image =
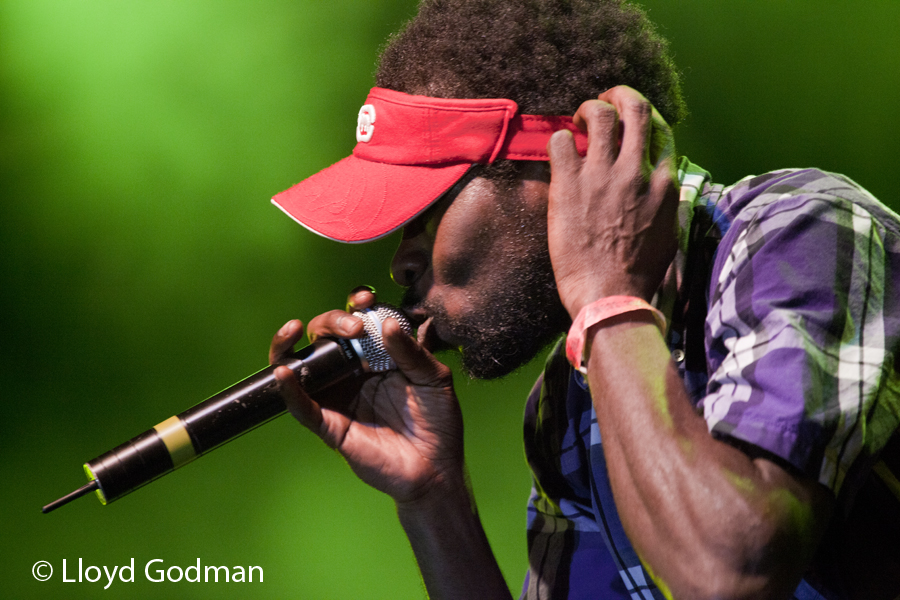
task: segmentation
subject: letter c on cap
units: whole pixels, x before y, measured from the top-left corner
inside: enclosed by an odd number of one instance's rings
[[[376,119],[375,108],[370,103],[362,106],[359,112],[356,133],[356,138],[358,142],[368,142],[372,137],[374,130],[374,124]]]

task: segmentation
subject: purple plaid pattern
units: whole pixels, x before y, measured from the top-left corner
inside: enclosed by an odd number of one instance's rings
[[[714,436],[751,445],[790,464],[831,488],[842,502],[868,474],[871,461],[897,429],[900,418],[900,383],[893,364],[900,337],[900,282],[892,276],[900,271],[900,219],[849,179],[815,170],[787,170],[745,179],[728,188],[709,183],[709,175],[683,159],[679,172],[682,185],[681,252],[675,262],[683,267],[692,223],[705,228],[700,235],[720,239],[705,295],[709,306],[703,332],[670,331],[667,338],[673,348],[688,336],[705,341],[706,369],[679,365],[685,381]],[[624,534],[609,486],[596,416],[585,384],[567,365],[560,343],[548,359],[544,373],[528,400],[525,417],[526,454],[535,479],[528,507],[529,569],[521,597],[531,599],[584,598],[663,599]],[[795,593],[796,600],[839,597],[830,591],[823,596],[804,580]],[[675,301],[663,293],[657,305],[671,311]]]
[[[900,281],[891,276],[900,272],[900,226],[896,216],[848,179],[814,170],[776,172],[744,180],[724,192],[715,207],[731,224],[722,241],[713,269],[706,334],[710,378],[706,397],[700,401],[712,433],[743,440],[779,456],[839,494],[857,458],[875,455],[886,443],[900,422],[900,395],[892,358],[900,340]]]

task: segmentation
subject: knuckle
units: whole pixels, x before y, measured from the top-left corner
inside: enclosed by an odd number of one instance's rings
[[[446,387],[452,385],[453,376],[452,371],[448,366],[442,363],[435,358],[433,358],[434,368],[434,378],[437,385],[442,387]]]
[[[310,321],[309,326],[310,331],[323,332],[328,332],[335,328],[337,324],[342,317],[346,317],[348,313],[344,311],[335,309],[319,315],[315,317]]]
[[[618,165],[618,176],[623,182],[634,183],[647,180],[649,173],[643,160],[629,160],[627,161],[622,161],[622,164]]]
[[[615,121],[618,117],[616,109],[611,104],[599,100],[595,101],[590,101],[586,109],[587,116],[589,120],[598,121]]]
[[[629,112],[633,113],[641,118],[649,118],[652,114],[653,108],[649,101],[642,97],[629,97],[623,101],[623,107]]]
[[[628,182],[630,189],[643,190],[650,184],[652,172],[643,162],[637,164],[629,165],[622,173],[623,180]]]

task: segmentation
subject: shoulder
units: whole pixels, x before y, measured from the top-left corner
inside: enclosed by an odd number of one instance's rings
[[[718,221],[724,224],[724,233],[735,227],[739,230],[766,222],[774,226],[786,225],[797,219],[814,218],[834,222],[843,222],[855,215],[868,217],[881,224],[893,235],[900,235],[900,217],[861,186],[844,175],[809,168],[805,169],[785,169],[747,177],[728,187],[724,188],[709,202],[708,209],[716,215]]]
[[[783,266],[808,264],[808,274],[822,276],[825,265],[840,269],[849,256],[891,264],[900,264],[900,217],[861,186],[845,176],[814,169],[786,169],[746,178],[710,197],[705,207],[719,227],[721,239],[712,270],[713,294],[716,281],[720,286],[731,280],[742,267],[763,261]],[[872,253],[873,241],[879,247]],[[764,271],[757,270],[757,277]]]

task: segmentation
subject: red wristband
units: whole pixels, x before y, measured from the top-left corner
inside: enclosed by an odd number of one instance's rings
[[[601,322],[625,313],[643,310],[647,310],[652,313],[660,329],[664,332],[666,328],[666,321],[663,313],[641,298],[626,296],[609,296],[596,301],[583,307],[573,323],[566,340],[566,356],[571,365],[582,373],[586,373],[586,367],[582,364],[585,341],[585,334],[589,328]]]

